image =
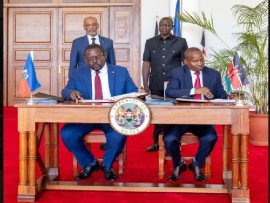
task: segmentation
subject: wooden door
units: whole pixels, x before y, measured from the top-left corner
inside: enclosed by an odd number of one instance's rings
[[[4,105],[11,105],[24,102],[26,98],[22,98],[19,89],[19,81],[27,56],[30,51],[34,51],[34,62],[38,80],[42,86],[33,93],[40,92],[60,96],[62,88],[67,84],[71,44],[73,40],[78,37],[85,35],[83,27],[83,19],[87,16],[96,16],[100,25],[99,34],[112,39],[114,44],[116,59],[116,63],[127,68],[135,83],[139,86],[141,73],[140,64],[140,0],[106,0],[102,1],[84,0],[57,0],[41,3],[40,0],[32,0],[28,8],[25,0],[13,0],[8,2],[4,7],[6,19],[4,28],[6,28],[4,38],[7,42],[6,44],[7,54],[3,56],[8,59],[4,64],[4,72],[7,78],[4,85],[5,95]]]
[[[27,56],[30,51],[34,52],[33,56],[36,73],[41,86],[39,89],[34,92],[39,91],[49,94],[53,94],[57,95],[57,58],[58,54],[57,45],[58,38],[57,31],[58,33],[57,20],[57,9],[53,8],[10,8],[8,14],[9,23],[8,26],[8,71],[7,89],[8,99],[8,104],[11,105],[15,103],[24,102],[26,98],[22,98],[19,89],[19,82]]]

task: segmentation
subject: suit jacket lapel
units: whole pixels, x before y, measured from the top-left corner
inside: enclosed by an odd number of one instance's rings
[[[187,66],[185,66],[181,68],[184,68],[185,78],[184,76],[185,81],[185,85],[186,83],[188,88],[193,88],[192,80],[191,73],[188,67]]]
[[[100,46],[101,45],[106,51],[106,44],[103,37],[99,35]]]
[[[114,91],[115,93],[114,87],[115,87],[114,83],[115,85],[115,72],[113,67],[108,64],[107,65],[108,69],[108,73],[109,87],[111,95],[111,96],[115,96],[114,93],[115,95]]]
[[[86,45],[86,48],[89,44],[89,41],[87,36],[86,34],[83,38],[83,43],[81,44]],[[83,48],[83,47],[82,46],[82,48]]]
[[[202,71],[203,82],[203,86],[206,87],[210,88],[209,85],[210,87],[210,83],[211,79],[209,75],[210,74],[207,74],[208,71],[206,67],[204,67],[204,69]]]
[[[85,84],[88,90],[89,96],[89,98],[93,99],[92,98],[92,77],[91,72],[92,74],[90,67],[89,70],[88,68],[86,72],[85,76],[86,74],[85,80],[83,84]]]

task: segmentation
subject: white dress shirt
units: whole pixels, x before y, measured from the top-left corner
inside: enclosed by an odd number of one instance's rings
[[[108,79],[108,70],[106,62],[105,64],[101,70],[100,69],[99,77],[100,75],[102,89],[103,99],[107,99],[111,97],[109,86]],[[95,71],[91,69],[92,85],[92,98],[95,99],[95,79],[96,73]]]
[[[97,35],[93,37],[89,35],[87,35],[89,43],[89,45],[92,44],[92,38],[95,38],[95,44],[99,44],[100,46],[99,35]]]

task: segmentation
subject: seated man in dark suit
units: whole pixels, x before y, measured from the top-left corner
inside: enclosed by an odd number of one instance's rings
[[[202,99],[214,99],[218,98],[227,100],[228,96],[222,85],[221,76],[219,72],[213,69],[204,66],[204,56],[200,49],[192,47],[185,50],[184,66],[175,69],[169,72],[169,82],[166,89],[166,96],[172,98]],[[182,136],[188,131],[192,133],[198,137],[200,141],[199,147],[195,157],[189,164],[188,167],[194,174],[195,180],[204,182],[207,180],[201,170],[207,156],[210,154],[214,147],[217,140],[217,134],[214,125],[168,125],[165,130],[163,139],[166,151],[172,156],[173,166],[174,169],[172,173],[167,179],[171,181],[175,181],[179,179],[182,172],[184,172],[187,168],[186,164],[181,158],[179,146],[179,142]]]
[[[107,56],[105,61],[109,64],[116,65],[115,53],[114,51],[113,40],[109,38],[107,38],[98,34],[99,24],[96,18],[92,16],[87,16],[89,17],[84,18],[83,25],[84,30],[86,31],[86,35],[83,36],[73,40],[70,55],[69,78],[71,75],[73,70],[84,66],[87,65],[87,64],[84,57],[84,52],[86,48],[89,44],[94,44],[92,43],[98,44],[103,47],[104,51],[105,51]],[[105,150],[106,146],[105,142],[100,144],[100,149],[101,149]]]
[[[82,172],[74,179],[78,180],[88,178],[92,173],[101,169],[104,173],[104,179],[114,181],[116,177],[112,169],[113,163],[118,155],[121,153],[126,141],[126,137],[114,131],[109,124],[76,123],[66,123],[61,130],[61,136],[64,144],[74,155],[78,161],[79,165],[83,168]],[[67,100],[86,99],[106,99],[110,97],[138,91],[138,89],[130,76],[126,68],[105,63],[106,58],[107,56],[103,48],[97,44],[92,44],[87,47],[84,54],[88,65],[74,70],[66,86],[62,91],[62,97]],[[84,136],[95,129],[100,129],[105,132],[106,140],[106,147],[101,168],[98,162],[84,144],[82,138]],[[88,115],[92,117],[97,115]]]

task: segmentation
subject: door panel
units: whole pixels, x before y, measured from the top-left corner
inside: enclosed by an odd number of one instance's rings
[[[59,48],[60,54],[58,59],[59,67],[59,90],[58,94],[61,95],[61,91],[67,83],[68,79],[68,75],[69,63],[71,46],[73,40],[77,38],[85,35],[85,31],[83,27],[83,20],[85,17],[92,16],[96,17],[100,25],[99,31],[101,35],[108,37],[108,32],[109,28],[108,21],[108,7],[93,7],[91,8],[59,8],[59,21],[60,25],[59,36],[61,36],[59,43]]]

